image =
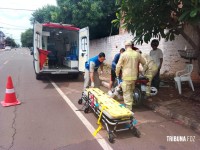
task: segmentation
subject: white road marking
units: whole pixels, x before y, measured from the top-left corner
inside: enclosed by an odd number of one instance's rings
[[[9,61],[8,60],[3,63],[4,65],[8,63]]]
[[[53,81],[50,81],[53,86],[54,86],[57,91],[66,102],[71,108],[73,111],[78,117],[89,131],[92,135],[93,133],[95,130],[95,129],[91,124],[84,116],[80,111],[75,111],[78,110],[78,109],[62,91]],[[99,144],[100,144],[103,149],[109,150],[113,150],[113,149],[100,134],[97,134],[95,138]]]

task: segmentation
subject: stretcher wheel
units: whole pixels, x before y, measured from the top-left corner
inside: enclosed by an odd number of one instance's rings
[[[82,99],[79,99],[78,102],[78,104],[82,104]]]
[[[140,138],[141,134],[141,132],[135,127],[134,127],[130,130],[132,130],[132,134],[139,138]]]
[[[84,113],[88,113],[89,111],[89,107],[87,108],[85,108]]]
[[[109,132],[111,133],[108,133],[108,139],[110,143],[114,143],[114,137],[113,133]]]

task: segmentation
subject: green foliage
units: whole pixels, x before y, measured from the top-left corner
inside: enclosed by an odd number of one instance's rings
[[[49,5],[47,5],[41,8],[42,9],[37,9],[37,10],[33,12],[31,19],[30,17],[31,24],[33,24],[35,20],[41,23],[48,22],[60,22],[60,20],[61,20],[59,16],[60,16],[60,9],[58,7]],[[33,29],[29,29],[27,30],[23,33],[21,35],[21,42],[23,47],[32,47],[33,45]]]
[[[157,38],[159,39],[164,38],[167,40],[174,40],[175,36],[176,35],[180,34],[184,27],[184,24],[188,24],[197,25],[200,21],[200,0],[190,0],[192,1],[185,0],[179,1],[181,0],[116,0],[120,7],[117,14],[117,19],[113,20],[113,23],[118,26],[119,26],[121,18],[124,22],[123,27],[130,31],[135,35],[134,39],[137,43],[142,44],[143,42],[147,43],[153,38]]]
[[[16,44],[14,39],[10,37],[7,37],[5,40],[6,45],[13,47],[16,47],[18,45]]]
[[[59,8],[55,6],[49,5],[48,5],[44,6],[44,7],[33,12],[32,17],[31,16],[30,20],[33,25],[34,20],[35,20],[41,23],[48,22],[58,22],[62,19],[59,18],[60,12]]]
[[[21,39],[22,47],[33,47],[33,29],[29,29],[27,30],[21,34]]]
[[[116,27],[112,27],[111,21],[116,18],[115,15],[116,9],[117,11],[117,7],[115,4],[115,0],[64,0],[57,0],[57,3],[60,9],[62,22],[72,24],[81,28],[88,26],[89,26],[90,30],[90,39],[92,39],[99,38],[119,33],[118,32],[118,29]]]
[[[32,15],[32,17],[30,20],[32,24],[35,20],[41,23],[48,22],[60,22],[68,24],[72,24],[80,28],[84,27],[89,26],[90,30],[90,39],[94,39],[108,36],[118,34],[118,28],[113,26],[111,22],[112,20],[116,18],[115,14],[117,9],[117,7],[115,4],[115,0],[63,0],[57,0],[58,7],[54,6],[47,5],[41,9],[36,10]]]

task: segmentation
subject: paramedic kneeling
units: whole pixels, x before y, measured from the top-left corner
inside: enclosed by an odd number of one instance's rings
[[[90,58],[85,64],[85,68],[84,85],[84,89],[90,86],[91,87],[95,87],[99,88],[100,86],[100,81],[98,73],[98,69],[100,66],[101,70],[101,74],[103,71],[103,63],[105,59],[105,55],[102,51],[101,53],[98,54],[100,55]]]
[[[139,52],[141,55],[145,60],[146,61],[146,65],[142,66],[144,67],[140,69],[141,74],[148,78],[149,79],[149,83],[148,81],[146,89],[146,94],[147,96],[151,96],[151,86],[152,80],[157,73],[158,71],[158,67],[157,65],[151,57],[147,54],[140,52],[142,51],[136,51]]]
[[[129,110],[132,110],[133,100],[133,92],[135,88],[135,80],[137,79],[138,71],[138,64],[140,63],[143,65],[147,64],[146,63],[143,57],[141,57],[141,54],[137,52],[132,49],[132,42],[133,41],[129,40],[125,42],[125,47],[126,51],[122,54],[121,55],[116,67],[116,75],[118,78],[121,67],[122,69],[122,79],[123,81],[121,87],[122,87],[123,95],[124,102],[126,106]]]

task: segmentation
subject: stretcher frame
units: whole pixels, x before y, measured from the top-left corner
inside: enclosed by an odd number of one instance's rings
[[[110,143],[112,143],[114,142],[114,138],[117,137],[116,134],[116,132],[119,132],[129,130],[133,133],[132,134],[139,138],[141,134],[140,132],[135,126],[137,122],[137,120],[133,117],[134,113],[132,113],[132,116],[124,118],[112,119],[107,116],[105,111],[104,110],[100,119],[100,121],[102,121],[106,128],[108,135],[108,139]],[[91,110],[99,117],[101,113],[101,107],[99,107],[99,105],[94,104],[90,97],[91,95],[95,96],[89,90],[87,95],[85,92],[82,92],[82,96],[81,99],[79,99],[78,103],[81,104],[83,103],[84,104],[83,109],[84,109],[84,113],[88,113]]]

